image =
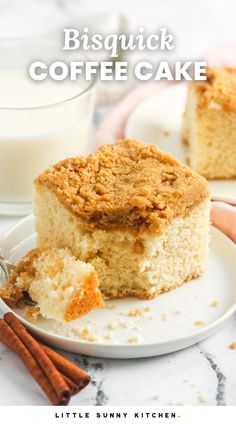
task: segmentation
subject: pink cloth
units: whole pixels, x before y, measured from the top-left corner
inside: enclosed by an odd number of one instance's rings
[[[213,225],[221,231],[225,233],[228,237],[236,243],[236,207],[223,202],[213,201],[211,205],[211,218]]]

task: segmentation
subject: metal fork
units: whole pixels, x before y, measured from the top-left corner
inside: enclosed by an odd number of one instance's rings
[[[2,256],[0,254],[0,271],[2,270],[4,274],[7,281],[8,283],[9,281],[9,275],[10,271],[15,269],[15,264],[6,259]],[[37,304],[36,302],[32,301],[33,300],[29,297],[28,293],[24,293],[24,296],[25,304],[31,306],[36,306]],[[1,281],[0,279],[0,283],[1,285]],[[1,271],[0,274],[1,276]]]
[[[10,271],[15,269],[15,265],[14,263],[9,261],[2,256],[0,256],[0,268],[3,272],[8,283],[9,281],[9,275]]]

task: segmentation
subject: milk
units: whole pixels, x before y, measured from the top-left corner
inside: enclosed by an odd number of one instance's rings
[[[0,203],[19,203],[30,202],[32,198],[32,185],[34,178],[51,164],[70,156],[86,154],[88,147],[88,137],[93,107],[93,92],[89,91],[80,97],[76,97],[82,91],[77,82],[64,81],[60,82],[49,80],[38,82],[32,81],[23,70],[0,70]],[[69,101],[64,101],[74,97],[76,99]]]

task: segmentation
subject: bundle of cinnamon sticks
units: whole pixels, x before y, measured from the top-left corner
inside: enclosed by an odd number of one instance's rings
[[[77,393],[81,390],[89,383],[90,379],[89,375],[84,371],[48,347],[38,342],[29,334],[25,328],[12,312],[8,312],[0,320],[0,341],[16,353],[21,359],[33,377],[47,396],[53,405],[66,405],[69,403],[71,396]]]

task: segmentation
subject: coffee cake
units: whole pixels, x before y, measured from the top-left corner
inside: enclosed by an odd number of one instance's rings
[[[183,140],[187,147],[187,159],[190,166],[192,168],[209,179],[228,178],[236,178],[236,69],[230,68],[212,68],[207,70],[207,80],[203,82],[195,82],[189,83],[188,90],[188,95],[183,124]]]
[[[113,144],[105,145],[87,157],[78,157],[64,160],[46,170],[35,181],[34,209],[39,246],[46,247],[70,248],[76,257],[93,265],[99,276],[99,288],[105,298],[114,298],[126,296],[137,296],[141,298],[152,298],[158,294],[174,288],[202,273],[206,263],[208,247],[209,215],[209,194],[206,180],[172,157],[161,151],[154,145],[148,145],[136,140],[123,140]]]

